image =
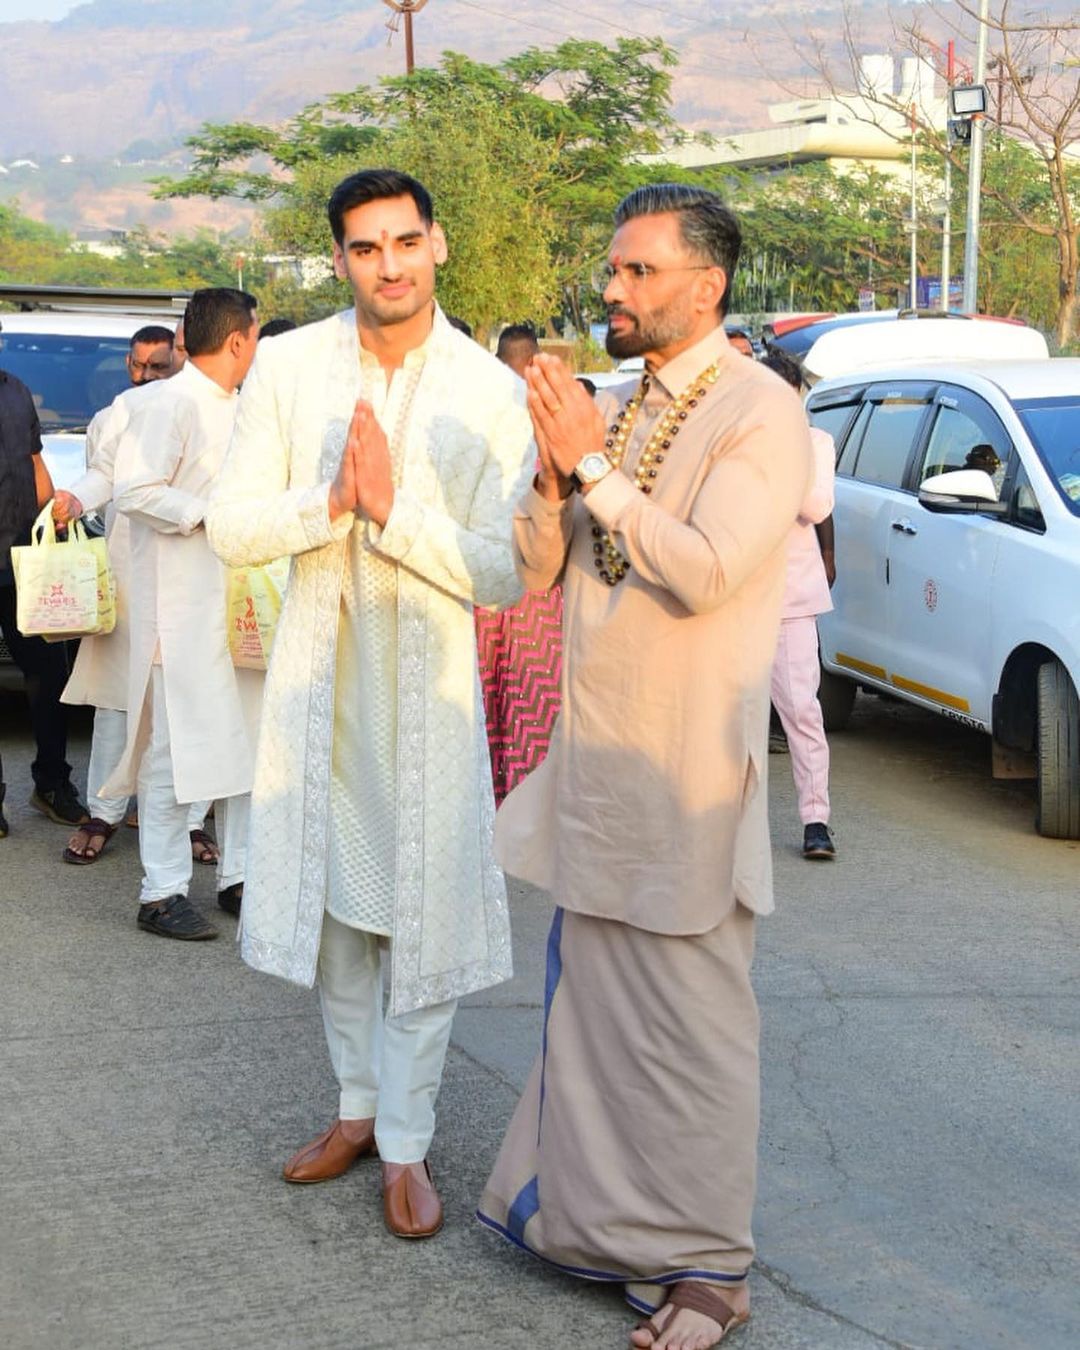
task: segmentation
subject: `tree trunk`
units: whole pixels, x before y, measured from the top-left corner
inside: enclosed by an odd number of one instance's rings
[[[1059,275],[1059,301],[1055,323],[1055,336],[1060,349],[1064,350],[1077,335],[1078,311],[1078,272],[1080,268],[1080,248],[1078,244],[1078,232],[1074,230],[1061,232],[1057,235]]]

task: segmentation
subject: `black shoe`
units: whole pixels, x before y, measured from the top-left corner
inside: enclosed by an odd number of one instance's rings
[[[216,938],[218,931],[184,896],[177,894],[165,900],[140,905],[137,921],[138,926],[146,931],[179,940],[196,941]]]
[[[768,741],[768,754],[789,754],[789,745],[786,736],[783,732],[770,729]]]
[[[74,786],[69,779],[54,789],[46,791],[36,786],[30,797],[30,805],[56,823],[72,826],[80,825],[89,820],[89,812],[79,798]]]
[[[836,852],[829,829],[823,822],[813,822],[805,826],[802,851],[804,858],[815,860],[830,860],[834,858]]]
[[[220,908],[234,917],[239,917],[241,909],[243,890],[243,882],[237,882],[218,892],[217,899]]]
[[[6,785],[0,783],[0,838],[6,838],[9,832],[9,826],[3,811],[3,804],[6,793]]]

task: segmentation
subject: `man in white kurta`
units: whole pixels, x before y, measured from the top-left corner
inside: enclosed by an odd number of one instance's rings
[[[243,884],[247,805],[261,682],[258,672],[234,670],[226,641],[226,573],[210,549],[202,526],[211,487],[223,460],[236,413],[236,390],[251,363],[258,334],[253,297],[225,287],[194,292],[184,317],[188,365],[139,404],[121,438],[115,461],[114,504],[131,524],[130,638],[127,741],[119,764],[102,789],[102,796],[126,796],[137,787],[140,804],[140,854],[144,871],[137,922],[142,929],[166,937],[195,941],[216,936],[216,930],[186,899],[193,867],[187,820],[192,802],[223,798],[218,898]]]
[[[89,705],[95,709],[87,778],[87,804],[91,818],[74,833],[63,853],[64,861],[81,866],[95,863],[126,814],[125,799],[104,797],[98,792],[120,760],[126,741],[126,711],[128,660],[128,599],[130,552],[128,520],[112,507],[115,457],[121,436],[153,382],[170,377],[182,368],[186,356],[177,352],[172,331],[155,325],[142,328],[133,335],[127,365],[132,385],[92,418],[86,434],[87,471],[67,490],[56,490],[52,515],[61,526],[90,512],[104,511],[110,566],[116,587],[117,621],[113,632],[104,637],[86,637],[80,641],[77,656],[61,700],[66,703]],[[209,802],[192,804],[189,816],[189,834],[201,860],[214,861],[218,852],[201,828]]]
[[[434,1107],[457,998],[510,976],[510,952],[505,887],[492,854],[494,805],[473,633],[472,607],[510,605],[520,596],[510,545],[512,502],[529,478],[534,452],[522,385],[504,366],[452,328],[433,300],[435,271],[447,249],[422,185],[391,171],[370,171],[346,178],[330,199],[335,269],[352,287],[356,309],[280,337],[262,348],[243,391],[237,428],[206,519],[211,543],[225,561],[242,566],[290,553],[294,562],[267,678],[252,805],[252,851],[242,915],[241,954],[254,967],[308,985],[318,980],[328,1046],[340,1089],[337,1119],[285,1165],[287,1181],[316,1182],[339,1176],[376,1146],[383,1162],[383,1219],[400,1236],[427,1237],[442,1225],[442,1210],[426,1161],[435,1125]],[[383,1016],[382,963],[390,972],[389,1007]]]

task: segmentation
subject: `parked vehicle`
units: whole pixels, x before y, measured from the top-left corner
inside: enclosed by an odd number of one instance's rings
[[[837,446],[835,610],[819,618],[823,709],[833,730],[845,724],[859,687],[895,696],[991,734],[995,775],[1037,780],[1036,828],[1047,837],[1080,839],[1080,605],[1080,360],[962,362],[910,362],[821,381],[806,400],[810,420],[832,434]]]

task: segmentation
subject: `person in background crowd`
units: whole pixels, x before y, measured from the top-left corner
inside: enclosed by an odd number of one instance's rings
[[[756,914],[772,909],[765,769],[769,674],[779,626],[788,536],[806,489],[811,458],[805,415],[795,395],[771,372],[735,353],[721,327],[741,239],[737,220],[716,195],[696,186],[658,183],[633,192],[618,206],[606,290],[609,355],[645,358],[645,375],[606,415],[553,355],[536,356],[526,375],[542,468],[515,515],[515,551],[526,588],[543,588],[563,574],[568,625],[564,654],[563,707],[548,758],[504,801],[497,820],[497,857],[508,872],[549,891],[557,907],[549,941],[543,1047],[480,1202],[481,1221],[562,1269],[624,1284],[629,1302],[648,1317],[630,1336],[634,1347],[706,1349],[748,1318],[758,1118],[758,1014],[749,976]]]
[[[551,731],[558,713],[562,641],[562,590],[558,585],[547,590],[527,593],[518,604],[500,611],[476,610],[475,615],[479,664],[496,803],[543,760],[550,743]],[[525,323],[503,328],[497,344],[497,357],[521,377],[540,348],[533,329]]]
[[[165,937],[186,940],[212,939],[218,932],[187,899],[193,861],[188,828],[191,803],[222,798],[216,817],[220,844],[218,895],[222,909],[238,913],[244,874],[248,810],[262,673],[233,668],[226,640],[226,573],[209,547],[203,525],[210,490],[221,467],[236,414],[237,390],[251,364],[258,338],[255,298],[230,287],[194,291],[183,317],[188,360],[182,371],[138,405],[121,437],[114,465],[114,505],[129,519],[131,532],[130,649],[127,697],[127,739],[121,759],[99,795],[127,797],[138,786],[140,855],[144,872],[137,922],[141,929]]]
[[[23,637],[16,627],[16,596],[10,547],[28,543],[35,518],[54,493],[51,479],[43,458],[39,420],[30,389],[0,366],[0,631],[25,681],[36,751],[31,770],[34,785],[29,805],[59,824],[77,825],[89,816],[70,779],[71,768],[67,761],[67,713],[60,699],[69,671],[66,643],[48,643],[36,636]],[[0,838],[7,836],[9,827],[4,811],[6,791],[0,762]],[[0,360],[2,364],[2,339],[0,335]]]
[[[533,357],[541,350],[534,329],[529,324],[516,324],[508,326],[501,331],[497,343],[496,354],[498,359],[523,378],[526,369]]]
[[[71,865],[95,864],[124,819],[128,804],[123,799],[102,797],[98,791],[118,765],[127,737],[128,615],[130,548],[128,519],[112,509],[114,463],[118,444],[134,410],[150,393],[149,386],[180,371],[186,358],[182,318],[174,334],[165,327],[147,326],[132,336],[128,367],[133,386],[94,416],[86,432],[87,472],[68,490],[54,493],[53,516],[59,526],[105,507],[109,559],[117,591],[117,624],[108,636],[82,638],[70,678],[62,695],[64,703],[92,705],[95,709],[87,778],[87,801],[90,817],[71,837],[61,857]],[[193,803],[189,817],[189,835],[194,861],[213,865],[220,857],[215,843],[203,826],[209,802]]]
[[[425,187],[404,173],[377,168],[354,174],[339,183],[328,203],[335,273],[351,286],[354,308],[264,344],[242,394],[237,428],[206,519],[212,546],[232,566],[292,554],[293,564],[268,674],[254,790],[252,852],[241,925],[241,955],[253,967],[309,986],[317,975],[328,1047],[340,1090],[337,1118],[285,1163],[284,1178],[293,1183],[328,1182],[377,1149],[382,1165],[384,1223],[395,1236],[426,1239],[441,1228],[444,1213],[427,1160],[456,1000],[509,977],[510,945],[505,886],[490,854],[494,815],[472,624],[473,606],[511,604],[520,594],[510,546],[511,512],[536,458],[522,385],[502,365],[451,326],[434,299],[436,270],[448,253]],[[383,968],[391,974],[388,1006],[382,996]]]
[[[791,758],[800,818],[804,828],[802,851],[805,859],[828,860],[835,857],[835,845],[830,833],[829,752],[817,691],[820,680],[816,616],[832,608],[828,579],[816,527],[830,518],[833,506],[835,449],[832,437],[821,428],[809,428],[813,454],[813,476],[789,537],[782,620],[771,680],[771,701],[781,721]],[[787,354],[773,350],[761,362],[799,392],[803,384],[798,365]]]
[[[261,326],[259,334],[260,341],[265,338],[273,337],[293,330],[298,326],[293,320],[281,317],[269,320]]]

